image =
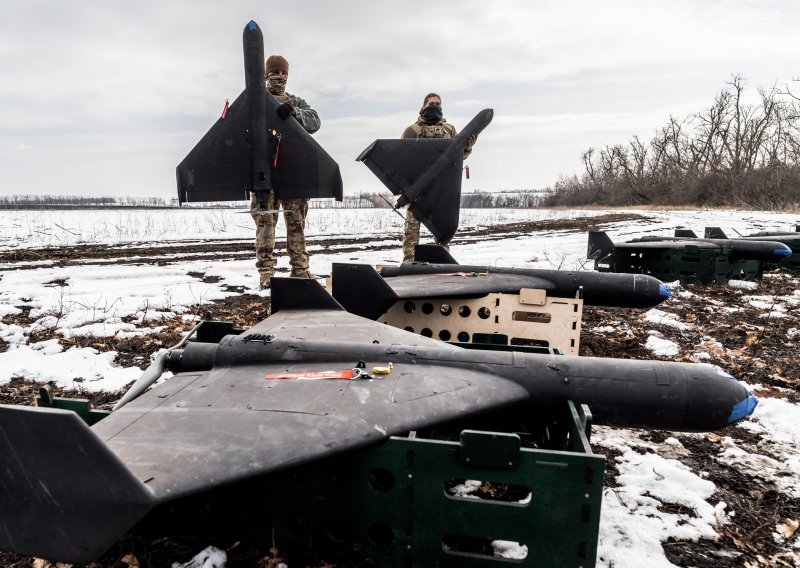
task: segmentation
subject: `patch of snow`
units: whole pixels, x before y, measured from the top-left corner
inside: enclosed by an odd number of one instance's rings
[[[5,304],[0,304],[0,318],[9,315],[17,315],[23,312],[20,309],[14,306]]]
[[[800,498],[800,487],[797,482],[800,472],[800,451],[794,450],[794,456],[788,455],[792,451],[787,447],[780,448],[774,445],[763,445],[764,451],[777,450],[783,454],[782,459],[776,459],[766,455],[748,452],[734,443],[728,436],[721,444],[723,449],[715,459],[728,466],[734,467],[738,470],[766,483],[778,490],[794,498]]]
[[[780,296],[779,299],[787,304],[791,306],[796,306],[800,305],[800,296],[795,295],[791,295],[789,296]]]
[[[119,339],[123,339],[135,337],[139,337],[147,335],[155,335],[160,333],[165,330],[167,326],[157,326],[152,328],[135,328],[134,330],[128,331],[118,330],[114,336]]]
[[[6,324],[0,323],[0,338],[11,346],[14,347],[27,343],[27,336],[25,332],[25,329],[18,325],[14,324]]]
[[[528,557],[528,547],[517,542],[501,540],[495,540],[491,542],[494,552],[494,556],[509,559],[522,560]]]
[[[727,284],[733,288],[751,290],[756,290],[758,287],[758,283],[754,281],[733,280],[729,280]]]
[[[770,311],[785,311],[785,308],[777,297],[773,296],[745,296],[744,299],[750,305],[758,309]]]
[[[63,348],[56,338],[44,341],[32,343],[29,344],[30,349],[34,351],[38,351],[45,355],[51,355],[63,352]]]
[[[680,352],[679,346],[674,342],[651,335],[648,338],[645,344],[645,348],[651,351],[656,355],[671,357],[677,356]]]
[[[643,455],[628,449],[617,461],[619,487],[604,489],[598,551],[598,564],[617,568],[660,567],[673,567],[665,556],[660,543],[670,538],[682,540],[718,539],[714,527],[726,523],[725,503],[721,502],[714,506],[707,502],[715,490],[715,485],[695,474],[680,462],[650,453]],[[684,506],[693,513],[667,513],[658,509],[664,503]]]
[[[176,562],[172,563],[171,568],[223,568],[226,566],[227,558],[226,552],[213,546],[209,546],[196,555],[189,561],[184,563]]]
[[[143,372],[136,367],[130,368],[115,367],[112,363],[117,354],[115,351],[100,353],[96,349],[73,347],[65,351],[56,352],[50,340],[32,345],[24,345],[8,349],[2,356],[2,366],[0,366],[0,384],[6,383],[16,376],[39,382],[53,382],[59,386],[67,388],[80,388],[92,391],[115,391],[134,380]]]
[[[110,318],[107,320],[93,323],[70,328],[69,326],[60,331],[64,337],[88,336],[103,337],[108,337],[121,336],[122,333],[129,333],[133,335],[137,328],[133,323],[125,323],[117,318]]]
[[[779,309],[780,310],[773,311],[767,312],[769,313],[760,314],[760,318],[771,319],[781,319],[787,317],[785,312]],[[776,306],[779,307],[781,306]]]
[[[617,428],[602,426],[595,426],[592,430],[592,436],[591,441],[592,445],[598,445],[619,451],[624,452],[632,448],[636,448],[655,451],[658,446],[650,441],[641,439],[642,430],[636,430],[624,428]]]
[[[463,484],[459,484],[449,489],[449,492],[454,496],[478,499],[478,497],[471,494],[481,488],[483,482],[478,480],[466,480]]]
[[[769,439],[780,443],[791,444],[800,448],[800,406],[779,398],[761,398],[752,417],[763,427],[765,436]],[[744,423],[752,425],[752,421]]]
[[[675,328],[681,330],[687,330],[692,328],[692,325],[679,320],[677,315],[653,308],[645,313],[644,320],[648,322]]]
[[[745,309],[739,307],[735,307],[725,306],[726,307],[722,307],[722,310],[728,313],[734,313],[743,312],[744,310]]]

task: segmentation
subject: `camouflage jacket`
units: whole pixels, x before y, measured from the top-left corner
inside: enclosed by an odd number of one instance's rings
[[[295,109],[295,118],[308,133],[312,134],[319,130],[321,123],[318,113],[313,109],[310,106],[305,100],[300,97],[287,92],[286,95],[280,96],[273,95],[279,102],[289,102]]]
[[[454,138],[457,134],[455,127],[444,119],[433,125],[426,125],[420,116],[417,121],[405,129],[401,137],[403,139],[430,138],[440,138],[449,139]],[[471,139],[464,151],[464,160],[470,155],[474,141]]]
[[[455,127],[444,119],[434,125],[426,125],[420,116],[416,122],[405,129],[401,137],[402,139],[417,138],[443,138],[447,139],[454,138],[457,134]]]

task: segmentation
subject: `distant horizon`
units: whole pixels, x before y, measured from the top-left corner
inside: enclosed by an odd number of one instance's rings
[[[37,198],[42,199],[65,200],[120,200],[143,201],[151,200],[170,201],[177,201],[177,196],[168,197],[153,195],[113,195],[103,194],[95,195],[61,194],[13,193],[5,196],[0,194],[0,205],[13,198],[24,200]],[[540,189],[532,188],[528,189],[524,188],[500,188],[492,190],[487,190],[479,188],[475,188],[467,191],[462,191],[462,195],[466,195],[478,193],[545,193],[549,192],[548,188]],[[344,192],[345,197],[356,197],[367,195],[383,194],[392,198],[391,192],[386,188],[382,191],[374,191]],[[244,198],[240,200],[226,200],[218,203],[236,202],[248,203],[250,199]],[[312,201],[334,201],[333,197],[323,199],[315,199]],[[192,206],[189,202],[183,205]]]

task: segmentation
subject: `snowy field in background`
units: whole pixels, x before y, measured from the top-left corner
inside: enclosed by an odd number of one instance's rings
[[[113,244],[214,239],[251,239],[254,233],[254,226],[247,209],[180,209],[9,210],[0,210],[0,250],[62,246],[85,243],[102,243]],[[720,226],[734,236],[737,231],[744,233],[757,230],[792,230],[800,220],[800,215],[752,211],[687,210],[679,211],[625,209],[629,213],[638,213],[655,219],[654,224],[644,227],[634,224],[621,224],[612,231],[612,236],[620,239],[681,227],[691,228],[697,232],[705,226]],[[402,223],[400,216],[387,209],[309,209],[306,236],[364,236],[400,232]],[[471,209],[461,209],[459,230],[525,221],[588,217],[621,211],[613,210]],[[284,221],[280,218],[277,235],[282,235]],[[585,250],[585,237],[578,235],[584,241],[578,251]]]
[[[185,261],[173,257],[167,265],[125,263],[117,267],[88,261],[80,265],[60,267],[44,258],[32,269],[16,270],[14,264],[0,267],[0,318],[20,313],[20,308],[30,308],[31,326],[0,323],[0,336],[9,346],[0,356],[0,385],[16,376],[94,390],[116,390],[139,376],[140,369],[114,366],[114,352],[98,353],[94,348],[64,348],[57,339],[29,342],[30,333],[43,330],[64,338],[80,335],[103,337],[158,333],[162,329],[146,327],[143,322],[177,315],[191,318],[191,306],[236,294],[229,286],[243,287],[245,293],[267,296],[270,292],[258,292],[254,260],[219,261],[214,259]],[[617,487],[604,493],[598,565],[617,568],[670,566],[659,544],[671,537],[678,539],[715,538],[729,514],[723,502],[713,504],[714,484],[674,459],[682,454],[679,441],[659,445],[641,440],[636,431],[603,428],[597,431],[592,442],[619,450]],[[255,228],[247,212],[188,209],[158,210],[0,211],[0,252],[82,244],[102,244],[118,248],[122,257],[131,244],[150,243],[154,246],[208,239],[241,241],[243,250],[251,249]],[[551,231],[476,242],[461,243],[457,233],[450,253],[463,263],[532,268],[591,269],[585,259],[587,234],[571,231]],[[401,219],[389,210],[351,210],[313,209],[309,212],[307,233],[311,238],[370,237],[394,244],[390,250],[363,250],[337,254],[311,247],[311,271],[318,275],[328,275],[333,262],[376,264],[400,261]],[[800,407],[778,399],[765,399],[754,414],[757,419],[739,427],[763,434],[773,463],[765,465],[766,457],[743,453],[730,440],[725,450],[731,461],[767,471],[787,495],[800,498]],[[701,235],[705,226],[720,226],[732,236],[759,230],[791,230],[799,220],[798,215],[742,211],[646,211],[629,211],[653,218],[653,223],[621,222],[606,227],[611,239],[620,241],[646,234],[671,234],[675,228],[689,228]],[[462,210],[462,230],[517,222],[598,216],[615,211],[485,210]],[[661,502],[683,505],[697,513],[692,518],[659,510]],[[788,310],[798,310],[800,290],[782,301]],[[654,309],[646,320],[665,321],[664,313]],[[189,273],[219,278],[216,282],[203,282]],[[282,220],[276,232],[280,241],[285,235]],[[682,301],[679,293],[662,306]],[[277,266],[289,266],[283,253]],[[652,351],[666,347],[655,342]],[[606,475],[614,471],[609,463]]]

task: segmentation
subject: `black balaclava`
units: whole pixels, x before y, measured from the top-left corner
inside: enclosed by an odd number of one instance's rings
[[[425,124],[430,125],[438,124],[442,121],[443,117],[443,113],[441,105],[434,104],[425,107],[421,110],[420,114]]]

